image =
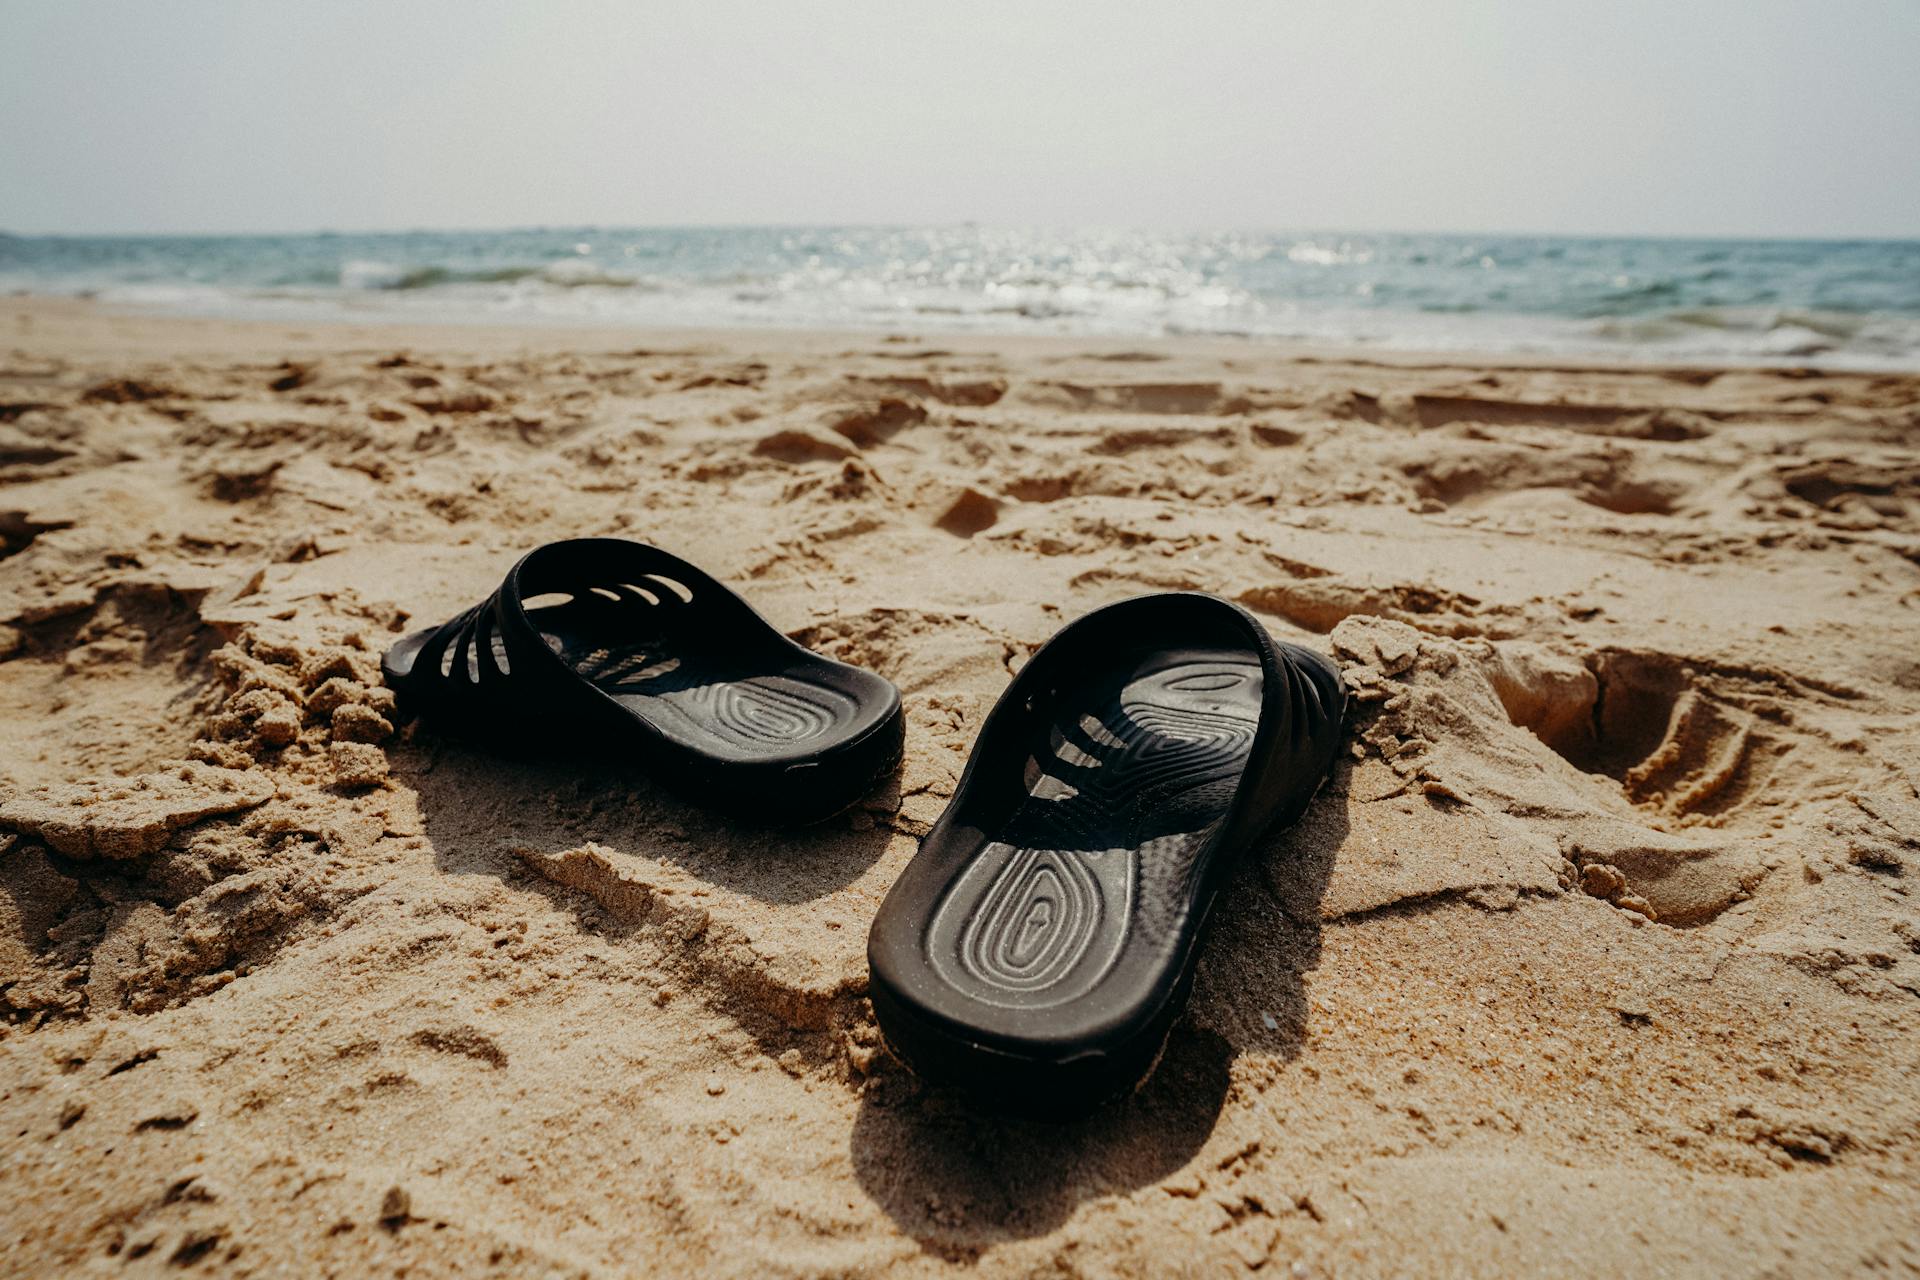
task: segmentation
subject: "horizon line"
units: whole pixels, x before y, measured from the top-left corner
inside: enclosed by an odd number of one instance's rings
[[[439,234],[516,234],[566,232],[803,231],[909,231],[975,229],[1073,234],[1103,233],[1180,235],[1351,236],[1430,236],[1444,238],[1495,237],[1523,239],[1842,243],[1920,243],[1920,232],[1856,234],[1808,233],[1604,231],[1548,231],[1502,228],[1415,229],[1380,227],[1284,226],[1152,226],[1088,222],[1075,224],[1025,223],[963,218],[952,222],[769,221],[663,222],[615,222],[429,225],[346,228],[216,230],[70,231],[21,230],[0,226],[0,240],[181,240],[434,235]]]

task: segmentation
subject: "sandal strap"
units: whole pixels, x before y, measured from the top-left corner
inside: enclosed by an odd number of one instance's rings
[[[662,629],[687,622],[697,612],[717,633],[754,636],[766,626],[734,592],[698,567],[655,546],[619,538],[580,538],[549,543],[520,558],[489,597],[435,627],[416,655],[412,670],[440,696],[460,701],[505,697],[583,711],[604,710],[606,690],[589,674],[578,670],[549,644],[537,624],[542,609],[527,607],[544,596],[571,596],[570,610],[594,612],[604,609],[609,635],[632,631],[634,617],[644,610],[645,626]]]
[[[527,608],[527,601],[551,594],[566,594],[589,607],[604,606],[611,615],[645,606],[658,626],[682,620],[689,611],[740,615],[738,622],[758,621],[734,592],[697,567],[655,546],[618,538],[583,538],[550,543],[529,553],[513,566],[489,603],[508,661],[516,675],[523,673],[540,684],[591,690],[592,684],[547,645]]]

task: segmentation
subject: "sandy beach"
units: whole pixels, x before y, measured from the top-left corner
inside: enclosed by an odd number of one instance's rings
[[[133,315],[75,301],[1,299],[0,320],[0,1273],[604,1276],[1745,1275],[1907,1273],[1920,1267],[1920,375],[1474,361],[1222,341],[249,323]],[[1214,591],[1340,663],[1354,698],[1348,751],[1303,823],[1239,868],[1162,1066],[1131,1102],[1071,1128],[992,1119],[919,1084],[882,1049],[864,993],[867,922],[951,793],[981,720],[1020,663],[1068,619],[1131,594]],[[907,704],[901,773],[848,815],[800,832],[761,830],[682,803],[615,759],[490,755],[399,716],[377,670],[387,643],[482,599],[525,549],[589,533],[646,539],[705,566],[800,642],[893,679]]]

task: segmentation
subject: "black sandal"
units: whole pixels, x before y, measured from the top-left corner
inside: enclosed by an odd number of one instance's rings
[[[520,559],[491,597],[447,622],[402,638],[382,658],[383,673],[402,701],[429,717],[489,736],[624,753],[691,798],[728,807],[755,821],[812,822],[854,804],[900,760],[904,729],[899,691],[880,675],[816,655],[775,630],[734,592],[696,567],[655,547],[622,539],[592,538],[549,543]]]
[[[1137,598],[1104,608],[1067,626],[1027,664],[988,716],[950,804],[879,909],[869,937],[870,995],[880,1030],[894,1053],[921,1077],[958,1086],[995,1108],[1046,1118],[1074,1118],[1140,1083],[1150,1072],[1190,991],[1202,926],[1232,865],[1269,832],[1298,820],[1330,770],[1340,736],[1346,700],[1342,679],[1327,660],[1298,646],[1275,643],[1250,613],[1214,596],[1182,593]]]

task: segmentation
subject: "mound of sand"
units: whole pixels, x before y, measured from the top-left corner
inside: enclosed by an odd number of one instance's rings
[[[1498,368],[1176,343],[1129,351],[1064,340],[885,341],[833,335],[630,335],[239,327],[13,299],[0,307],[0,946],[0,1271],[15,1275],[176,1263],[243,1273],[1020,1275],[1820,1273],[1920,1267],[1920,478],[1920,378],[1779,371]],[[1132,593],[1173,588],[1217,591],[1341,662],[1356,699],[1349,753],[1304,822],[1240,868],[1162,1068],[1131,1104],[1066,1130],[985,1118],[918,1084],[881,1051],[864,995],[866,923],[951,791],[981,719],[1017,666],[1067,618]],[[680,803],[613,759],[489,756],[399,717],[376,662],[393,635],[478,600],[530,545],[590,533],[656,540],[730,581],[804,644],[888,674],[905,692],[910,735],[903,771],[846,818],[798,833],[752,829]]]

